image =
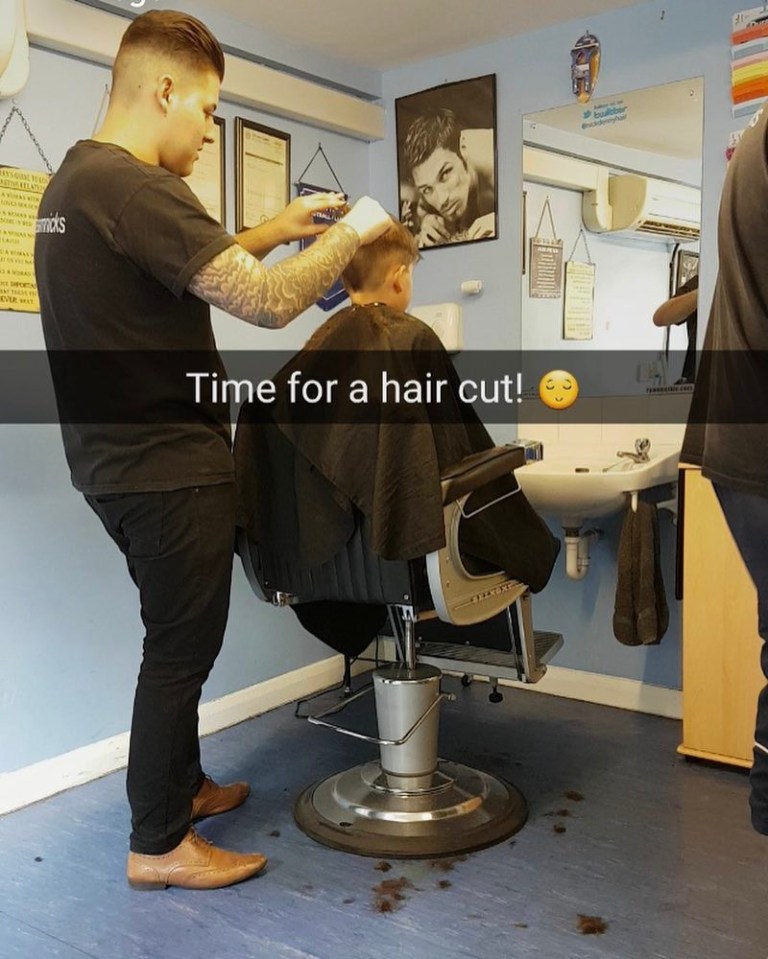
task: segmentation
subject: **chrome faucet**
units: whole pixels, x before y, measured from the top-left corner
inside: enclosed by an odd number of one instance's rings
[[[635,440],[635,452],[623,451],[618,451],[617,456],[621,458],[627,458],[631,459],[636,463],[643,463],[649,461],[650,440],[647,438],[639,438]]]

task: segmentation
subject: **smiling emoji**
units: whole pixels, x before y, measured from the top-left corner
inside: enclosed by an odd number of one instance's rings
[[[567,371],[559,370],[552,370],[542,377],[539,384],[539,395],[542,402],[548,407],[555,410],[566,409],[573,405],[579,395],[579,386],[575,377]]]

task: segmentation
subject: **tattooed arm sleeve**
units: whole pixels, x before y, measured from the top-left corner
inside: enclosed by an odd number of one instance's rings
[[[252,324],[272,328],[282,328],[311,305],[331,287],[360,245],[359,233],[346,224],[336,224],[306,250],[267,268],[239,245],[234,244],[214,257],[193,276],[187,288],[195,296]]]

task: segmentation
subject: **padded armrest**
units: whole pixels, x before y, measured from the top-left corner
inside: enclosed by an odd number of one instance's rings
[[[525,464],[525,450],[521,447],[510,445],[494,447],[471,455],[450,467],[441,476],[442,501],[444,506],[506,474]]]
[[[467,625],[479,622],[497,614],[528,593],[527,585],[515,579],[503,569],[490,570],[480,574],[473,573],[465,564],[460,549],[459,530],[464,514],[464,506],[471,494],[497,479],[510,474],[525,463],[525,450],[517,445],[492,448],[470,456],[446,470],[441,479],[445,535],[445,546],[427,555],[426,563],[429,586],[437,615],[442,621],[456,625]],[[518,485],[509,489],[503,496],[513,495],[521,490]]]

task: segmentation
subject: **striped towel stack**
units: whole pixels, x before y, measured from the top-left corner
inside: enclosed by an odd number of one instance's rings
[[[735,13],[732,20],[731,74],[732,82],[733,118],[752,116],[768,96],[768,3]]]

